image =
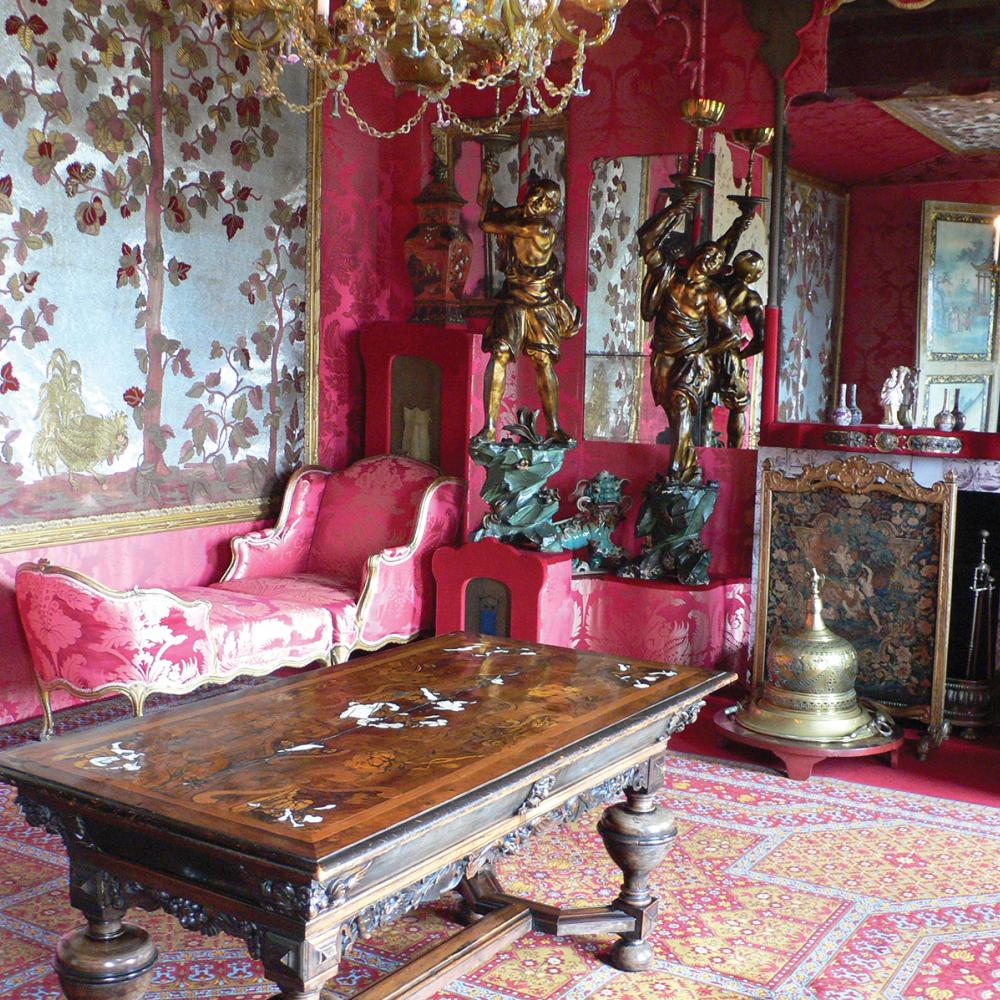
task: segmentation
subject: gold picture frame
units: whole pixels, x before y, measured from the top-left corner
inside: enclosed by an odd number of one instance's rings
[[[931,407],[927,420],[932,419],[937,401],[926,399],[933,383],[985,383],[987,396],[982,422],[967,423],[966,430],[995,431],[1000,417],[1000,400],[992,389],[1000,347],[1000,306],[996,285],[988,271],[993,243],[993,220],[1000,206],[927,200],[922,205],[920,271],[917,323],[918,339],[917,366],[920,372],[920,394],[926,401],[923,408]]]
[[[763,462],[760,495],[761,524],[751,688],[758,693],[764,685],[768,637],[801,627],[811,565],[827,578],[824,590],[825,616],[831,629],[851,641],[859,654],[858,694],[884,706],[895,717],[919,720],[928,726],[920,749],[939,744],[947,734],[944,713],[957,485],[952,472],[929,488],[916,484],[911,472],[856,455],[806,469],[792,477]]]

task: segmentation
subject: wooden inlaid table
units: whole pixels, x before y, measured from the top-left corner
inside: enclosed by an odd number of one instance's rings
[[[675,834],[673,819],[653,801],[662,778],[657,762],[670,735],[695,718],[704,695],[734,680],[732,675],[454,633],[333,667],[0,754],[0,778],[15,785],[26,820],[62,836],[70,859],[70,898],[88,924],[60,940],[54,962],[66,996],[74,1000],[116,1000],[143,996],[158,955],[146,932],[122,919],[130,907],[171,912],[187,928],[209,935],[224,931],[243,939],[285,999],[315,1000],[351,944],[414,908],[458,887],[471,924],[363,993],[365,1000],[423,997],[532,928],[557,933],[617,933],[611,961],[626,971],[647,968],[653,956],[648,940],[658,907],[647,880]],[[624,873],[623,888],[608,906],[564,910],[505,895],[493,872],[497,858],[516,851],[543,822],[564,821],[623,793],[626,802],[606,808],[597,827],[611,856]]]

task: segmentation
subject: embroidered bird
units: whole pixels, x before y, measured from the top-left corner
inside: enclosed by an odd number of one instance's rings
[[[75,473],[89,473],[102,482],[95,468],[105,460],[109,466],[128,448],[127,416],[120,412],[105,417],[87,413],[82,393],[82,371],[80,363],[70,359],[63,350],[56,348],[46,368],[47,381],[40,388],[38,413],[39,429],[31,445],[30,457],[41,474],[54,475],[62,465],[68,471],[70,487],[77,488]]]

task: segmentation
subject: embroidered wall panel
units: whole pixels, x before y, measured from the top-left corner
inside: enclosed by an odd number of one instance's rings
[[[306,420],[308,118],[255,94],[251,58],[234,49],[222,19],[191,0],[152,5],[139,0],[107,5],[100,0],[13,0],[0,59],[0,114],[6,127],[0,178],[0,546],[18,548],[58,538],[79,538],[254,516],[279,487],[285,473],[304,459]],[[306,97],[304,73],[290,98]]]
[[[785,421],[826,421],[835,380],[842,319],[843,247],[846,233],[848,198],[799,175],[790,174],[786,186],[782,259],[783,271],[782,324],[779,366],[779,419]]]

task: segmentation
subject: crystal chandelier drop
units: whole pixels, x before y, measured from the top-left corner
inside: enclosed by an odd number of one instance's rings
[[[501,131],[518,111],[529,116],[563,113],[571,97],[585,95],[583,72],[587,49],[607,41],[627,0],[346,0],[331,9],[328,0],[210,0],[227,19],[236,45],[258,53],[262,92],[304,112],[332,94],[332,115],[348,114],[368,135],[383,138],[410,132],[432,105],[436,107],[438,125],[455,125],[468,133],[482,134]],[[424,99],[415,114],[390,132],[375,128],[363,119],[346,93],[351,72],[376,62],[391,86],[417,91]],[[467,124],[448,101],[460,87],[496,91],[496,115],[488,126]],[[320,83],[310,104],[298,105],[287,99],[279,84],[285,65],[301,61]],[[556,58],[570,65],[561,84],[550,73]]]

